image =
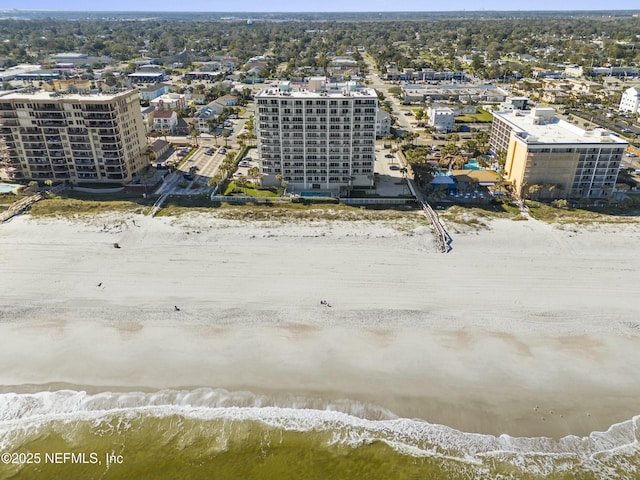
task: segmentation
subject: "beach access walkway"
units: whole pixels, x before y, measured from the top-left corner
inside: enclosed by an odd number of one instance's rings
[[[21,214],[28,209],[35,203],[45,197],[44,196],[43,192],[38,192],[28,197],[25,197],[11,204],[8,209],[0,214],[0,224],[5,222],[17,215]],[[66,185],[62,184],[47,190],[44,193],[58,194],[66,189]]]
[[[438,215],[429,204],[423,196],[418,190],[414,182],[413,173],[411,168],[407,168],[407,173],[406,180],[410,191],[422,208],[424,214],[430,222],[434,233],[439,250],[443,253],[448,253],[451,249],[451,245],[452,239],[442,224]],[[407,165],[404,155],[400,155],[401,162]]]

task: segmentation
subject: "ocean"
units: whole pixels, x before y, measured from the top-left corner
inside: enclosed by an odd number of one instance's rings
[[[24,394],[8,393],[0,394],[0,479],[83,479],[226,479],[324,479],[461,479],[640,479],[640,416],[612,426],[607,432],[595,432],[586,437],[567,436],[557,441],[546,438],[518,438],[467,433],[418,419],[400,418],[381,407],[345,400],[331,403],[294,397],[284,401],[250,393],[201,388],[189,391],[165,390],[152,393],[134,392],[107,392],[91,394],[82,391],[68,390]]]

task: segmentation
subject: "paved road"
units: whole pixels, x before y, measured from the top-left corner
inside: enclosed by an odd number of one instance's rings
[[[366,55],[363,57],[369,68],[369,72],[367,77],[371,82],[371,87],[383,93],[385,97],[385,101],[389,101],[391,105],[393,115],[397,116],[397,126],[403,130],[413,132],[414,130],[409,119],[414,117],[408,117],[403,114],[408,110],[401,110],[399,99],[394,98],[392,94],[389,93],[388,89],[393,86],[384,82],[376,72],[374,63],[368,55]]]

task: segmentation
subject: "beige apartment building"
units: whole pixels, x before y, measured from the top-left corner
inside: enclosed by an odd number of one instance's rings
[[[614,190],[620,164],[627,142],[606,130],[601,128],[586,130],[556,117],[553,108],[535,108],[530,111],[509,111],[495,112],[490,140],[490,148],[495,152],[506,152],[505,179],[512,183],[515,193],[519,196],[529,196],[532,186],[537,185],[536,197],[545,198],[601,198],[610,196]]]
[[[102,182],[121,184],[131,181],[134,175],[145,167],[148,163],[143,153],[146,146],[145,131],[140,111],[138,91],[130,90],[118,93],[88,95],[82,94],[64,94],[39,91],[31,93],[15,92],[0,97],[0,137],[4,138],[9,151],[5,163],[10,176],[15,179],[31,179],[41,181],[68,181],[73,183]]]
[[[338,190],[342,187],[373,185],[375,155],[377,95],[373,89],[347,85],[343,88],[332,90],[325,88],[324,79],[312,78],[306,87],[294,89],[287,81],[278,87],[263,89],[255,96],[256,110],[255,125],[264,184],[276,184],[280,178],[296,189]]]

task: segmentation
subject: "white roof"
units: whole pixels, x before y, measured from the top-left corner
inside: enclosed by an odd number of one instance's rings
[[[530,111],[521,111],[517,110],[494,112],[494,116],[510,123],[517,137],[529,144],[571,144],[594,143],[614,143],[624,145],[628,142],[602,128],[587,130],[560,119],[553,114],[554,110],[550,108],[535,108]]]

